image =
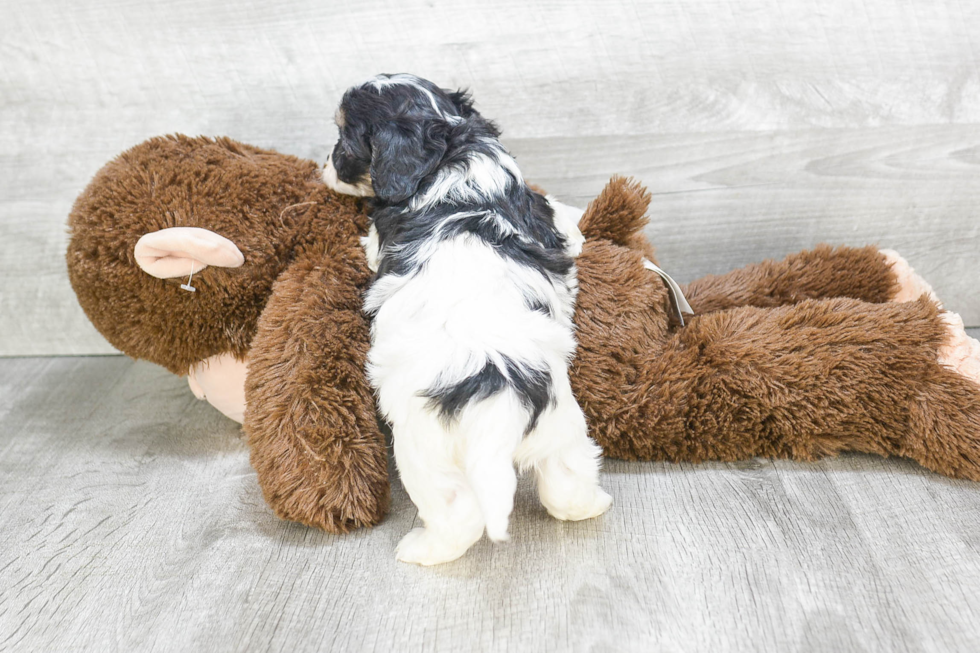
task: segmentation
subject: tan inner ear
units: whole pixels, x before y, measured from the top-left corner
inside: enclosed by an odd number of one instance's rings
[[[244,262],[244,256],[238,248],[231,240],[206,229],[194,227],[174,227],[146,234],[139,239],[134,249],[134,256],[139,267],[152,276],[163,279],[184,276],[199,272],[208,266],[225,267],[240,267]]]

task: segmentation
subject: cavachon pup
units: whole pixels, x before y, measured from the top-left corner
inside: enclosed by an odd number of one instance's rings
[[[382,413],[392,426],[395,460],[403,482],[426,527],[409,532],[397,546],[398,560],[429,565],[457,559],[486,532],[493,541],[505,540],[517,482],[514,466],[534,471],[540,500],[553,517],[580,521],[604,513],[613,501],[598,485],[600,449],[587,435],[586,420],[569,383],[568,367],[576,348],[573,319],[577,280],[573,257],[581,249],[576,226],[570,239],[557,225],[550,201],[526,186],[514,159],[499,145],[497,128],[477,112],[464,92],[448,92],[417,76],[380,75],[347,91],[335,116],[340,136],[323,172],[327,185],[340,192],[373,197],[367,255],[377,274],[365,299],[364,310],[373,317],[367,370]]]

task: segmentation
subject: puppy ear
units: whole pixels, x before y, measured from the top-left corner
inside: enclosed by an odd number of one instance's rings
[[[406,127],[393,122],[377,130],[371,138],[372,154],[370,173],[375,197],[390,203],[402,201],[415,194],[422,179],[436,169],[445,154],[448,146],[448,129],[446,124],[438,121],[430,121],[423,124],[416,124]]]
[[[208,266],[227,267],[240,267],[244,262],[244,256],[235,244],[227,238],[208,230],[194,227],[175,227],[145,234],[137,242],[134,249],[134,256],[139,267],[152,276],[163,279],[183,276],[198,272]]]
[[[460,116],[464,118],[469,118],[474,112],[473,101],[468,91],[464,89],[460,89],[449,94],[450,99]]]
[[[483,117],[475,110],[473,101],[468,91],[463,88],[454,92],[447,93],[459,116],[465,120],[470,121],[475,121],[481,124],[491,133],[493,137],[499,137],[501,133],[500,129],[494,122]]]

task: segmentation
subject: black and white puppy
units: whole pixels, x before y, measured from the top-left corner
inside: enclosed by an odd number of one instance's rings
[[[409,75],[381,75],[346,92],[335,117],[341,135],[323,171],[327,184],[340,192],[373,197],[372,234],[366,245],[377,276],[365,299],[365,310],[374,316],[368,370],[382,412],[392,425],[396,463],[405,486],[426,527],[406,534],[397,548],[397,559],[429,566],[458,558],[486,532],[493,541],[505,540],[517,482],[514,465],[535,471],[540,501],[558,519],[582,520],[607,511],[612,500],[598,485],[600,450],[588,436],[584,416],[572,393],[567,369],[576,347],[572,318],[577,287],[573,247],[565,234],[578,232],[564,215],[557,218],[548,200],[527,187],[513,158],[500,146],[496,125],[480,116],[465,93],[444,91],[428,81]]]

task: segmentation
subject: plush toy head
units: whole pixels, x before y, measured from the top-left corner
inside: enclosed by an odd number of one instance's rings
[[[304,202],[314,188],[323,186],[315,163],[267,151],[225,139],[172,136],[151,139],[125,152],[104,167],[77,200],[69,218],[71,238],[67,254],[69,276],[80,303],[95,327],[118,349],[131,357],[150,360],[177,374],[186,375],[193,364],[225,352],[243,360],[274,281],[290,261],[303,236]],[[358,211],[352,202],[341,202],[350,211]]]
[[[369,336],[367,320],[360,308],[361,292],[371,279],[358,238],[367,231],[367,219],[359,200],[328,191],[315,163],[227,140],[176,136],[153,139],[126,152],[102,168],[77,201],[70,216],[71,240],[66,261],[77,297],[95,326],[113,345],[132,357],[150,360],[188,378],[194,393],[243,425],[257,477],[269,504],[280,517],[339,532],[379,522],[387,510],[389,498],[387,450],[375,416],[372,393],[363,372]]]

